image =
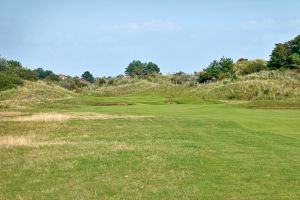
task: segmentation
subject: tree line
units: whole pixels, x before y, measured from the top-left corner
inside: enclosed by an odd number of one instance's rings
[[[181,71],[173,74],[169,75],[170,82],[177,84],[182,84],[186,82],[195,82],[204,83],[227,79],[236,79],[237,76],[250,74],[264,70],[287,69],[300,69],[300,34],[293,39],[283,43],[276,44],[270,55],[270,60],[266,61],[261,59],[250,60],[242,58],[235,62],[231,58],[223,57],[218,60],[214,60],[205,68],[201,71],[193,74],[188,74]],[[22,85],[24,80],[34,81],[39,80],[44,80],[50,82],[55,82],[68,89],[77,90],[90,84],[97,84],[100,86],[113,84],[115,80],[119,80],[125,77],[123,75],[119,75],[115,77],[94,77],[92,73],[86,71],[79,77],[65,76],[61,77],[50,70],[45,70],[42,68],[37,68],[33,70],[22,66],[20,62],[13,60],[7,60],[3,58],[0,58],[0,91],[17,87],[18,85]],[[154,79],[158,76],[162,76],[158,65],[152,62],[142,62],[138,60],[133,60],[125,69],[124,73],[126,77],[141,79]]]

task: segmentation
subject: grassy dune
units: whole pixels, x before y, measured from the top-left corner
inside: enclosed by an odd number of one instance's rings
[[[299,103],[298,82],[285,86],[294,93],[286,98],[261,98],[263,101],[236,101],[224,102],[228,98],[206,101],[202,100],[203,88],[209,88],[217,95],[217,88],[239,83],[217,83],[201,87],[187,89],[185,86],[160,85],[155,83],[139,82],[140,86],[129,91],[128,85],[105,87],[95,90],[86,91],[85,95],[74,94],[52,85],[33,83],[33,90],[29,89],[29,85],[18,89],[0,93],[1,102],[0,119],[0,199],[248,199],[300,199],[300,109],[295,109]],[[117,90],[122,87],[119,91],[123,91],[122,96]],[[281,109],[275,109],[279,104]],[[221,92],[217,97],[222,97]],[[284,109],[289,107],[294,109]]]

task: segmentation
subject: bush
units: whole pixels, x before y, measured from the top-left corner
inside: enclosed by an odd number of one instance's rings
[[[48,77],[49,75],[54,74],[51,70],[45,70],[42,68],[38,68],[33,71],[37,74],[37,75],[39,79],[44,79]]]
[[[21,78],[16,75],[12,73],[4,72],[0,72],[0,91],[6,90],[8,89],[15,88],[19,85],[23,85],[23,82]]]
[[[261,71],[267,69],[267,61],[261,59],[257,59],[255,60],[245,60],[237,61],[234,65],[234,70],[237,75],[245,75]]]
[[[49,81],[56,82],[60,81],[59,76],[53,73],[48,76],[47,77],[45,80],[49,82]]]
[[[81,81],[79,77],[77,76],[73,78],[73,80],[77,87],[82,88],[82,87],[86,87],[88,85],[82,82]]]
[[[206,81],[222,80],[228,78],[234,78],[233,61],[231,58],[228,58],[222,57],[219,61],[215,60],[214,61],[210,63],[210,65],[201,72],[200,72],[198,80],[201,83],[208,82]]]
[[[98,78],[97,80],[97,84],[100,86],[102,86],[106,84],[106,80],[103,76],[102,78]]]
[[[17,70],[16,73],[19,77],[25,80],[36,81],[38,78],[37,73],[29,69],[23,68],[21,68]]]
[[[76,90],[78,89],[77,85],[76,85],[74,80],[70,78],[71,79],[63,80],[59,81],[59,84],[60,86],[69,90]]]

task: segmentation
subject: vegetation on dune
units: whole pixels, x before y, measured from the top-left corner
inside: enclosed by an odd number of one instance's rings
[[[214,61],[210,63],[210,65],[201,72],[200,71],[199,78],[199,82],[202,83],[206,82],[209,80],[213,81],[218,80],[222,80],[232,78],[234,78],[234,72],[233,68],[234,64],[232,59],[223,57],[219,61],[215,60]]]
[[[147,93],[151,94],[166,96],[173,99],[188,98],[198,101],[202,99],[229,100],[275,100],[287,98],[299,98],[299,76],[298,57],[300,56],[299,45],[299,41],[300,35],[295,38],[285,43],[276,44],[268,62],[261,59],[250,60],[242,58],[235,62],[230,58],[223,57],[219,60],[212,61],[207,68],[193,74],[188,74],[181,71],[171,74],[166,75],[160,74],[160,68],[154,62],[142,62],[138,60],[133,61],[125,68],[125,75],[119,75],[115,77],[95,77],[89,71],[85,71],[80,78],[56,74],[51,71],[40,68],[33,70],[23,67],[20,62],[0,58],[0,90],[5,90],[22,86],[24,80],[36,81],[38,79],[61,86],[66,89],[79,93],[100,96],[116,96]],[[180,94],[174,91],[180,91]]]
[[[30,81],[24,81],[23,87],[15,88],[0,92],[0,108],[17,108],[28,107],[36,105],[46,105],[50,106],[53,101],[67,99],[72,97],[76,94],[59,86],[55,84],[41,81],[34,82]]]
[[[85,80],[91,83],[94,83],[95,82],[95,78],[94,77],[89,71],[85,71],[82,75],[81,77]]]
[[[267,61],[260,59],[251,60],[245,59],[239,59],[234,65],[234,70],[236,74],[237,75],[241,75],[239,76],[245,75],[262,71],[268,69],[267,66]]]
[[[160,72],[160,68],[154,63],[153,62],[143,63],[142,62],[138,60],[134,60],[127,66],[125,70],[125,74],[131,77],[140,77],[140,78],[151,75],[156,74],[157,74]]]

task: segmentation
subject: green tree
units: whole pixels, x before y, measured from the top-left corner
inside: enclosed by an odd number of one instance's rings
[[[125,70],[125,74],[131,77],[139,76],[138,77],[145,75],[144,74],[144,72],[145,64],[138,60],[135,60],[133,61],[127,66]]]
[[[289,68],[289,69],[298,68],[299,64],[298,63],[298,58],[300,55],[300,35],[298,35],[298,36],[291,40],[284,43],[282,43],[276,44],[270,56],[270,60],[268,64],[269,69]]]
[[[148,62],[150,63],[145,63],[145,67],[144,71],[145,75],[156,74],[160,73],[160,69],[157,64],[156,64],[152,62]]]
[[[142,63],[142,62],[138,60],[134,60],[127,66],[125,70],[125,74],[131,77],[140,77],[138,78],[144,77],[148,75],[156,74],[160,72],[160,69],[157,64],[156,64],[152,62],[146,63]]]
[[[268,67],[271,69],[276,69],[286,67],[288,67],[288,59],[291,52],[291,49],[287,43],[278,43],[280,44],[276,44],[275,47],[272,52],[270,56],[270,60],[268,64]]]
[[[89,71],[85,71],[82,75],[81,77],[85,80],[91,83],[94,83],[95,82],[95,78],[94,77]]]
[[[290,55],[289,58],[289,62],[290,68],[295,69],[300,69],[300,55],[296,53],[294,53]]]
[[[45,70],[42,68],[38,68],[34,70],[37,74],[39,79],[44,79],[48,77],[49,75],[54,74],[51,70]]]
[[[233,68],[234,64],[232,59],[230,58],[222,57],[219,61],[215,60],[211,62],[209,66],[202,71],[199,75],[198,81],[201,83],[205,82],[209,80],[213,80],[217,79],[218,80],[222,80],[228,78],[233,78],[234,76],[234,72]]]

